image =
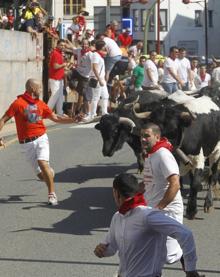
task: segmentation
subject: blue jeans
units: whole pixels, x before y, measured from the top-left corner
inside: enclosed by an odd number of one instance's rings
[[[183,92],[184,91],[189,91],[189,82],[187,82],[183,84],[185,85],[182,87]]]
[[[177,83],[175,82],[171,83],[161,83],[161,84],[163,88],[167,93],[171,94],[177,91],[178,89]]]
[[[105,57],[105,70],[106,72],[110,72],[114,66],[117,61],[121,60],[121,57],[123,56],[119,55],[118,56],[110,57],[109,56]]]

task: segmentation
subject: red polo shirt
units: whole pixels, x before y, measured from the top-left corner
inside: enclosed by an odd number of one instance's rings
[[[121,45],[121,47],[125,47],[126,48],[130,46],[132,42],[132,40],[133,40],[131,36],[123,33],[121,33],[118,37],[118,41],[120,41]]]
[[[62,52],[57,48],[55,48],[51,53],[49,67],[49,78],[51,79],[58,80],[62,80],[64,77],[64,68],[56,69],[54,69],[54,65],[55,63],[59,64],[63,64],[64,62]]]

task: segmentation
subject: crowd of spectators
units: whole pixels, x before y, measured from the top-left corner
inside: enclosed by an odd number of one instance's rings
[[[170,48],[169,56],[165,58],[157,54],[155,50],[151,51],[148,55],[143,55],[143,41],[134,42],[131,31],[128,27],[120,31],[120,25],[115,19],[107,25],[103,33],[98,34],[93,30],[89,29],[86,21],[87,11],[83,9],[76,15],[72,17],[72,22],[67,29],[65,38],[61,38],[62,21],[60,17],[55,24],[55,17],[48,14],[46,10],[41,6],[37,0],[28,0],[25,6],[21,7],[20,16],[16,20],[13,8],[9,8],[6,13],[0,15],[0,28],[13,30],[16,29],[30,33],[33,39],[37,39],[40,32],[44,34],[44,44],[47,48],[44,52],[44,80],[48,81],[49,105],[52,109],[58,107],[58,114],[65,112],[74,117],[76,121],[90,121],[98,114],[103,114],[108,113],[111,108],[112,103],[119,101],[133,91],[153,89],[162,89],[169,93],[174,93],[178,88],[184,91],[200,89],[205,86],[210,86],[212,82],[220,84],[220,61],[214,58],[212,65],[207,68],[205,64],[200,64],[196,58],[188,59],[186,49],[174,46]],[[124,57],[128,65],[122,74],[116,76],[113,80],[113,84],[108,84],[110,73],[115,66],[123,60]],[[64,100],[67,93],[75,94],[70,110],[62,109]],[[96,81],[92,86],[92,79]]]

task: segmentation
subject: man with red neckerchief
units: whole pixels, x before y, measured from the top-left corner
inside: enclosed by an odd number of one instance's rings
[[[88,121],[96,116],[97,109],[98,103],[101,97],[101,105],[102,115],[107,114],[108,102],[109,96],[106,82],[105,77],[105,68],[104,57],[106,54],[105,46],[105,42],[101,40],[97,40],[95,44],[96,49],[93,53],[91,61],[92,63],[92,70],[90,74],[90,76],[98,81],[96,87],[91,88],[92,92],[91,111],[91,112],[86,119]]]
[[[48,188],[48,204],[55,205],[58,203],[54,185],[54,172],[49,163],[49,141],[46,132],[46,128],[42,120],[47,118],[57,123],[74,123],[72,118],[56,115],[43,101],[39,99],[42,89],[41,83],[33,78],[26,81],[26,91],[17,97],[17,99],[13,102],[0,120],[0,132],[7,121],[14,116],[15,119],[18,139],[27,160],[31,165],[36,174],[41,180],[45,182]],[[4,146],[2,139],[0,139],[0,146]]]
[[[150,206],[163,210],[167,214],[181,223],[183,223],[183,210],[184,212],[182,197],[180,192],[179,169],[177,162],[171,152],[172,150],[172,146],[166,138],[161,138],[161,132],[159,126],[152,123],[148,123],[141,128],[141,142],[143,150],[145,154],[144,173],[144,177],[143,182],[145,190],[145,198]],[[182,256],[182,251],[179,244],[175,239],[168,237],[167,242],[167,263],[171,264],[180,260]]]
[[[63,113],[63,100],[64,74],[65,74],[64,70],[67,65],[68,64],[64,62],[63,56],[63,52],[66,48],[66,44],[65,40],[61,39],[57,42],[57,47],[52,51],[50,56],[49,71],[49,87],[51,91],[51,95],[48,102],[48,106],[52,109],[56,108],[56,113],[60,115],[64,114]]]
[[[113,195],[118,211],[113,216],[109,230],[103,242],[99,243],[94,250],[95,255],[100,258],[112,256],[117,252],[120,260],[118,273],[118,277],[161,277],[163,267],[166,261],[166,241],[167,235],[177,239],[183,250],[183,255],[185,262],[185,269],[186,277],[205,277],[199,275],[196,269],[196,262],[197,260],[195,244],[192,233],[189,229],[177,221],[166,215],[161,211],[148,206],[143,195],[140,191],[140,186],[136,177],[131,174],[123,173],[115,177],[113,184]]]

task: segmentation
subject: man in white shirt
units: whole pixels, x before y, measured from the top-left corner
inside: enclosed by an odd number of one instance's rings
[[[134,55],[136,58],[137,59],[139,58],[142,53],[143,49],[143,43],[144,42],[140,41],[135,45],[131,46],[129,49],[129,51],[133,51]]]
[[[87,99],[86,94],[88,87],[89,75],[91,71],[91,59],[93,54],[90,48],[89,42],[87,39],[83,39],[81,45],[82,46],[78,48],[74,47],[74,46],[71,42],[67,41],[67,48],[72,50],[73,54],[77,56],[77,67],[73,69],[70,73],[68,77],[71,80],[69,81],[75,83],[73,82],[77,81],[76,91],[77,91],[79,96],[78,98],[78,102],[76,106],[76,111],[80,113],[83,103],[85,103],[86,108],[85,106],[86,113],[89,109],[88,105],[89,99]]]
[[[210,86],[211,86],[211,76],[207,71],[206,65],[202,65],[204,64],[200,65],[198,73],[195,77],[194,80],[195,85],[197,90],[199,90],[205,87]]]
[[[149,206],[163,210],[167,214],[181,223],[183,222],[183,203],[180,191],[179,172],[179,167],[174,157],[171,152],[172,150],[172,146],[166,138],[161,138],[161,132],[159,126],[152,123],[148,123],[142,127],[141,134],[141,141],[143,150],[146,155],[144,166],[144,178],[143,182],[145,190],[145,198]],[[167,263],[173,263],[181,259],[182,251],[176,240],[172,238],[167,238]]]
[[[191,89],[192,85],[192,80],[191,67],[189,59],[186,58],[186,49],[184,48],[179,48],[179,55],[177,59],[178,63],[178,74],[180,78],[184,83],[183,87],[182,88],[183,91],[187,91]]]
[[[165,91],[171,94],[178,90],[178,85],[181,89],[184,85],[184,83],[183,81],[178,74],[178,64],[177,59],[179,52],[178,47],[174,46],[173,45],[170,49],[170,54],[168,58],[167,57],[164,63],[164,74],[161,86],[162,85]]]
[[[117,61],[121,60],[122,54],[122,52],[120,48],[116,42],[115,41],[115,40],[104,35],[102,35],[97,37],[96,38],[96,39],[100,39],[101,38],[105,43],[105,47],[107,52],[107,56],[105,58],[105,78],[108,83],[109,75],[112,69]]]
[[[142,86],[142,88],[147,90],[148,89],[159,89],[158,82],[158,70],[155,62],[156,62],[157,53],[155,51],[151,51],[150,53],[150,57],[146,62],[144,68],[144,80]]]
[[[92,89],[91,113],[89,116],[90,119],[92,119],[96,116],[97,106],[100,99],[101,97],[101,105],[102,115],[107,114],[108,102],[109,96],[107,86],[105,79],[105,68],[104,57],[106,53],[105,46],[105,42],[101,40],[97,40],[95,46],[96,50],[93,53],[91,61],[92,63],[92,70],[90,74],[90,77],[95,78],[98,82],[96,88],[92,87]]]
[[[100,258],[114,255],[118,251],[120,261],[119,268],[118,277],[161,277],[162,271],[166,258],[166,237],[170,235],[178,240],[183,250],[183,254],[185,262],[185,271],[187,277],[198,277],[200,276],[196,270],[196,253],[195,244],[192,233],[188,228],[169,217],[157,209],[153,209],[150,207],[146,207],[146,203],[142,193],[140,193],[140,187],[138,183],[137,178],[130,174],[126,173],[122,173],[115,178],[113,182],[113,194],[118,210],[114,215],[111,222],[110,229],[103,242],[97,245],[94,251],[95,255]]]
[[[214,86],[220,86],[220,60],[218,59],[213,58],[214,62],[216,63],[216,67],[213,69],[212,76],[212,82]]]

